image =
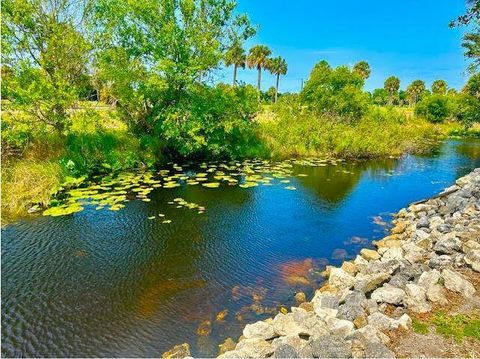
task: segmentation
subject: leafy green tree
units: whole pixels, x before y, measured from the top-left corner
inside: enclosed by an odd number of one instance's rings
[[[271,73],[272,74],[276,75],[276,79],[275,94],[274,103],[278,102],[277,101],[278,95],[279,79],[280,75],[285,75],[287,72],[287,64],[285,60],[281,57],[275,57],[277,58],[272,58],[267,61],[266,66],[266,67]]]
[[[447,92],[448,85],[447,85],[446,81],[442,80],[435,80],[432,84],[431,91],[432,89],[432,93],[436,94],[445,95]]]
[[[480,100],[480,73],[471,76],[468,81],[463,90],[463,92]]]
[[[246,56],[245,51],[239,41],[235,40],[225,53],[225,65],[229,66],[233,65],[234,69],[233,76],[233,85],[236,86],[237,70],[239,67],[244,69],[246,64]]]
[[[301,93],[302,102],[318,113],[336,115],[341,120],[348,122],[358,120],[368,109],[369,100],[368,95],[362,91],[364,81],[360,74],[353,71],[346,66],[342,66],[332,69],[326,61],[321,61],[315,65]]]
[[[472,63],[469,66],[469,71],[474,72],[480,68],[480,32],[477,25],[477,30],[473,33],[469,33],[465,34],[463,39],[462,46],[464,48],[466,57],[471,59]]]
[[[361,62],[356,63],[353,68],[353,71],[359,74],[364,80],[368,79],[371,73],[371,70],[369,65],[368,62],[364,61],[359,61]]]
[[[385,105],[388,103],[389,99],[389,95],[387,91],[383,88],[378,88],[373,91],[371,96],[372,98],[372,102],[377,105]]]
[[[261,71],[266,68],[266,65],[271,54],[271,50],[267,46],[261,45],[256,45],[250,49],[249,53],[247,57],[247,66],[250,68],[256,68],[258,72],[257,85],[257,90],[261,92]]]
[[[275,102],[276,88],[273,86],[271,86],[268,90],[266,94],[266,96],[269,102]]]
[[[384,89],[387,91],[388,95],[388,105],[392,105],[395,99],[397,98],[400,85],[400,81],[399,77],[391,76],[385,80],[384,85]]]
[[[420,80],[415,80],[407,87],[406,92],[410,105],[414,105],[419,101],[422,94],[426,89],[424,81]]]
[[[433,123],[437,123],[445,121],[451,113],[450,109],[449,100],[447,97],[440,94],[433,94],[433,95],[425,97],[415,105],[415,114],[425,118],[429,121]]]
[[[98,0],[92,3],[92,14],[89,18],[89,31],[93,38],[97,47],[95,54],[96,75],[100,82],[109,86],[118,108],[129,125],[137,132],[160,135],[165,131],[174,132],[166,126],[174,126],[173,121],[167,121],[168,116],[188,108],[188,103],[197,86],[208,80],[209,76],[220,64],[232,43],[246,38],[252,34],[251,25],[245,15],[235,15],[235,2],[231,0],[153,0],[135,1],[113,0]],[[179,116],[177,121],[189,121],[189,116]]]
[[[82,18],[86,13],[83,3],[66,0],[61,1],[37,0],[2,0],[2,65],[11,69],[11,73],[2,84],[2,90],[6,91],[14,107],[28,114],[45,125],[51,126],[61,133],[65,133],[70,124],[69,110],[78,99],[84,88],[91,47],[82,34]]]
[[[465,57],[472,59],[472,63],[469,66],[469,70],[473,73],[480,68],[480,0],[467,0],[467,12],[450,23],[451,27],[466,25],[472,29],[472,32],[467,32],[463,38],[462,46],[465,50]]]

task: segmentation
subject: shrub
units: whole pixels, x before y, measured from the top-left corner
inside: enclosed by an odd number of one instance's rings
[[[433,123],[439,123],[445,121],[451,114],[451,106],[448,97],[441,95],[436,94],[425,97],[415,105],[415,114],[424,118]]]
[[[405,152],[424,152],[437,135],[436,129],[426,121],[414,118],[409,118],[402,112],[394,108],[371,108],[364,116],[354,123],[347,123],[335,116],[328,114],[319,114],[301,106],[291,98],[289,102],[285,99],[277,103],[273,108],[276,120],[260,122],[259,135],[274,157],[279,158],[310,156],[332,156],[364,158],[392,155],[399,155]]]
[[[357,120],[368,111],[369,96],[362,91],[364,81],[361,75],[345,66],[340,66],[336,68],[332,69],[326,61],[322,61],[315,65],[306,84],[301,93],[301,101],[318,114],[323,114],[338,115],[340,120],[347,121]]]
[[[160,126],[156,128],[156,132],[159,137],[165,140],[165,151],[172,156],[191,157],[236,158],[254,155],[259,146],[253,130],[255,126],[252,121],[259,108],[258,93],[251,85],[234,87],[224,84],[220,84],[213,88],[199,85],[192,89],[190,96],[176,106],[165,109]]]

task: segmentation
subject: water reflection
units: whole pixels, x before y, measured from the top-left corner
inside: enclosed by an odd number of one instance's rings
[[[90,208],[71,216],[21,221],[2,229],[2,355],[7,356],[158,356],[173,345],[186,341],[190,343],[195,356],[215,356],[220,343],[228,337],[238,337],[245,323],[267,317],[294,303],[294,294],[301,289],[310,295],[322,280],[320,273],[326,264],[337,264],[352,257],[371,240],[382,235],[385,213],[393,212],[412,201],[429,196],[480,164],[479,142],[447,142],[438,154],[421,158],[408,156],[401,159],[352,163],[317,167],[295,166],[294,175],[306,173],[307,177],[294,176],[288,184],[297,187],[295,191],[285,190],[286,185],[261,186],[247,189],[225,186],[215,189],[193,186],[153,190],[150,202],[130,201],[122,211],[100,211]],[[183,208],[178,209],[167,203],[177,197],[205,206],[206,211],[202,214]],[[159,213],[173,220],[169,225],[148,217]]]

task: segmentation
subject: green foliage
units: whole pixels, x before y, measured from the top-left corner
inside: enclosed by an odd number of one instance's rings
[[[372,102],[377,105],[386,105],[389,101],[389,94],[385,89],[381,88],[374,90],[371,95]]]
[[[468,81],[464,89],[463,88],[463,92],[480,100],[480,73],[471,76]]]
[[[414,105],[421,99],[421,95],[425,92],[426,88],[425,86],[425,82],[421,80],[415,80],[407,87],[406,92],[407,97],[410,104],[410,105]]]
[[[285,60],[281,57],[275,57],[277,58],[272,58],[267,60],[266,67],[270,72],[276,76],[276,80],[275,95],[274,102],[277,102],[278,92],[279,83],[279,79],[280,75],[285,75],[287,72],[287,64]]]
[[[435,80],[432,84],[432,85],[431,89],[433,94],[445,95],[447,92],[448,85],[447,85],[446,81],[442,80]]]
[[[436,94],[424,97],[421,101],[416,104],[415,110],[415,114],[424,118],[433,123],[437,123],[445,121],[451,114],[451,107],[448,97],[441,95]]]
[[[420,321],[416,319],[413,319],[412,322],[412,328],[414,331],[415,332],[421,334],[427,334],[428,332],[428,324],[424,322]]]
[[[221,84],[213,88],[205,86],[198,86],[193,88],[189,100],[167,110],[164,120],[158,130],[165,140],[165,149],[167,153],[174,156],[213,157],[228,157],[232,158],[251,156],[258,146],[253,132],[254,126],[252,119],[259,108],[258,93],[251,85],[234,87]]]
[[[391,76],[385,80],[384,85],[384,89],[387,91],[388,95],[388,102],[391,106],[393,104],[398,95],[398,91],[400,86],[400,81],[399,77]]]
[[[247,66],[250,68],[256,68],[258,72],[257,86],[257,90],[260,91],[261,89],[261,73],[262,69],[266,68],[269,60],[268,56],[272,55],[271,54],[271,50],[267,46],[263,45],[256,45],[250,49],[247,58]]]
[[[361,75],[345,66],[340,66],[334,69],[324,60],[316,64],[310,75],[301,93],[302,102],[319,114],[339,115],[344,121],[353,121],[358,120],[361,116],[367,112],[369,99],[367,94],[362,91],[364,81]]]
[[[242,46],[239,40],[235,40],[231,46],[228,49],[225,54],[225,65],[227,66],[234,65],[233,85],[236,85],[237,68],[240,67],[244,69],[246,64],[246,56],[245,51]]]
[[[184,106],[193,88],[207,79],[212,70],[216,69],[224,57],[224,51],[232,44],[232,39],[245,38],[252,34],[248,20],[244,15],[234,15],[235,3],[230,0],[213,1],[203,0],[150,0],[144,1],[100,0],[92,4],[92,14],[89,18],[89,28],[97,49],[95,53],[99,81],[104,84],[111,84],[111,91],[124,118],[137,133],[152,133],[159,128],[166,115],[175,111],[175,107],[179,105]]]
[[[368,79],[371,73],[371,70],[369,65],[368,62],[364,61],[359,61],[361,62],[356,63],[353,68],[353,72],[358,73],[364,80]]]
[[[461,123],[467,128],[471,127],[475,123],[480,123],[480,100],[477,98],[469,94],[460,94],[456,96],[455,107],[455,116],[457,120]]]
[[[311,111],[298,100],[297,96],[283,95],[273,109],[276,120],[265,120],[260,123],[259,135],[271,153],[273,157],[280,158],[314,156],[338,156],[343,158],[354,157],[366,158],[391,155],[399,155],[405,152],[422,152],[427,149],[438,134],[433,126],[424,120],[409,118],[400,111],[394,108],[372,108],[356,122],[348,123],[337,116]]]
[[[84,9],[78,6],[74,8],[69,1],[52,2],[44,0],[4,0],[2,5],[2,66],[8,66],[10,74],[2,85],[2,90],[6,92],[16,109],[27,113],[37,120],[53,127],[61,133],[69,128],[70,122],[68,110],[78,98],[83,85],[82,81],[87,70],[88,55],[90,50],[90,46],[81,33],[77,25],[79,16],[81,17]]]
[[[449,315],[441,311],[436,313],[432,318],[426,321],[422,321],[414,320],[412,324],[415,331],[422,334],[426,334],[430,325],[434,326],[437,333],[449,337],[453,337],[457,342],[461,342],[465,337],[470,337],[480,341],[480,318],[478,313],[469,314],[461,314]]]

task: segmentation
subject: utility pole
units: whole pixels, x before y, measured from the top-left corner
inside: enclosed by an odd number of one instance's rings
[[[301,92],[303,90],[303,86],[304,82],[302,77],[301,82]]]

